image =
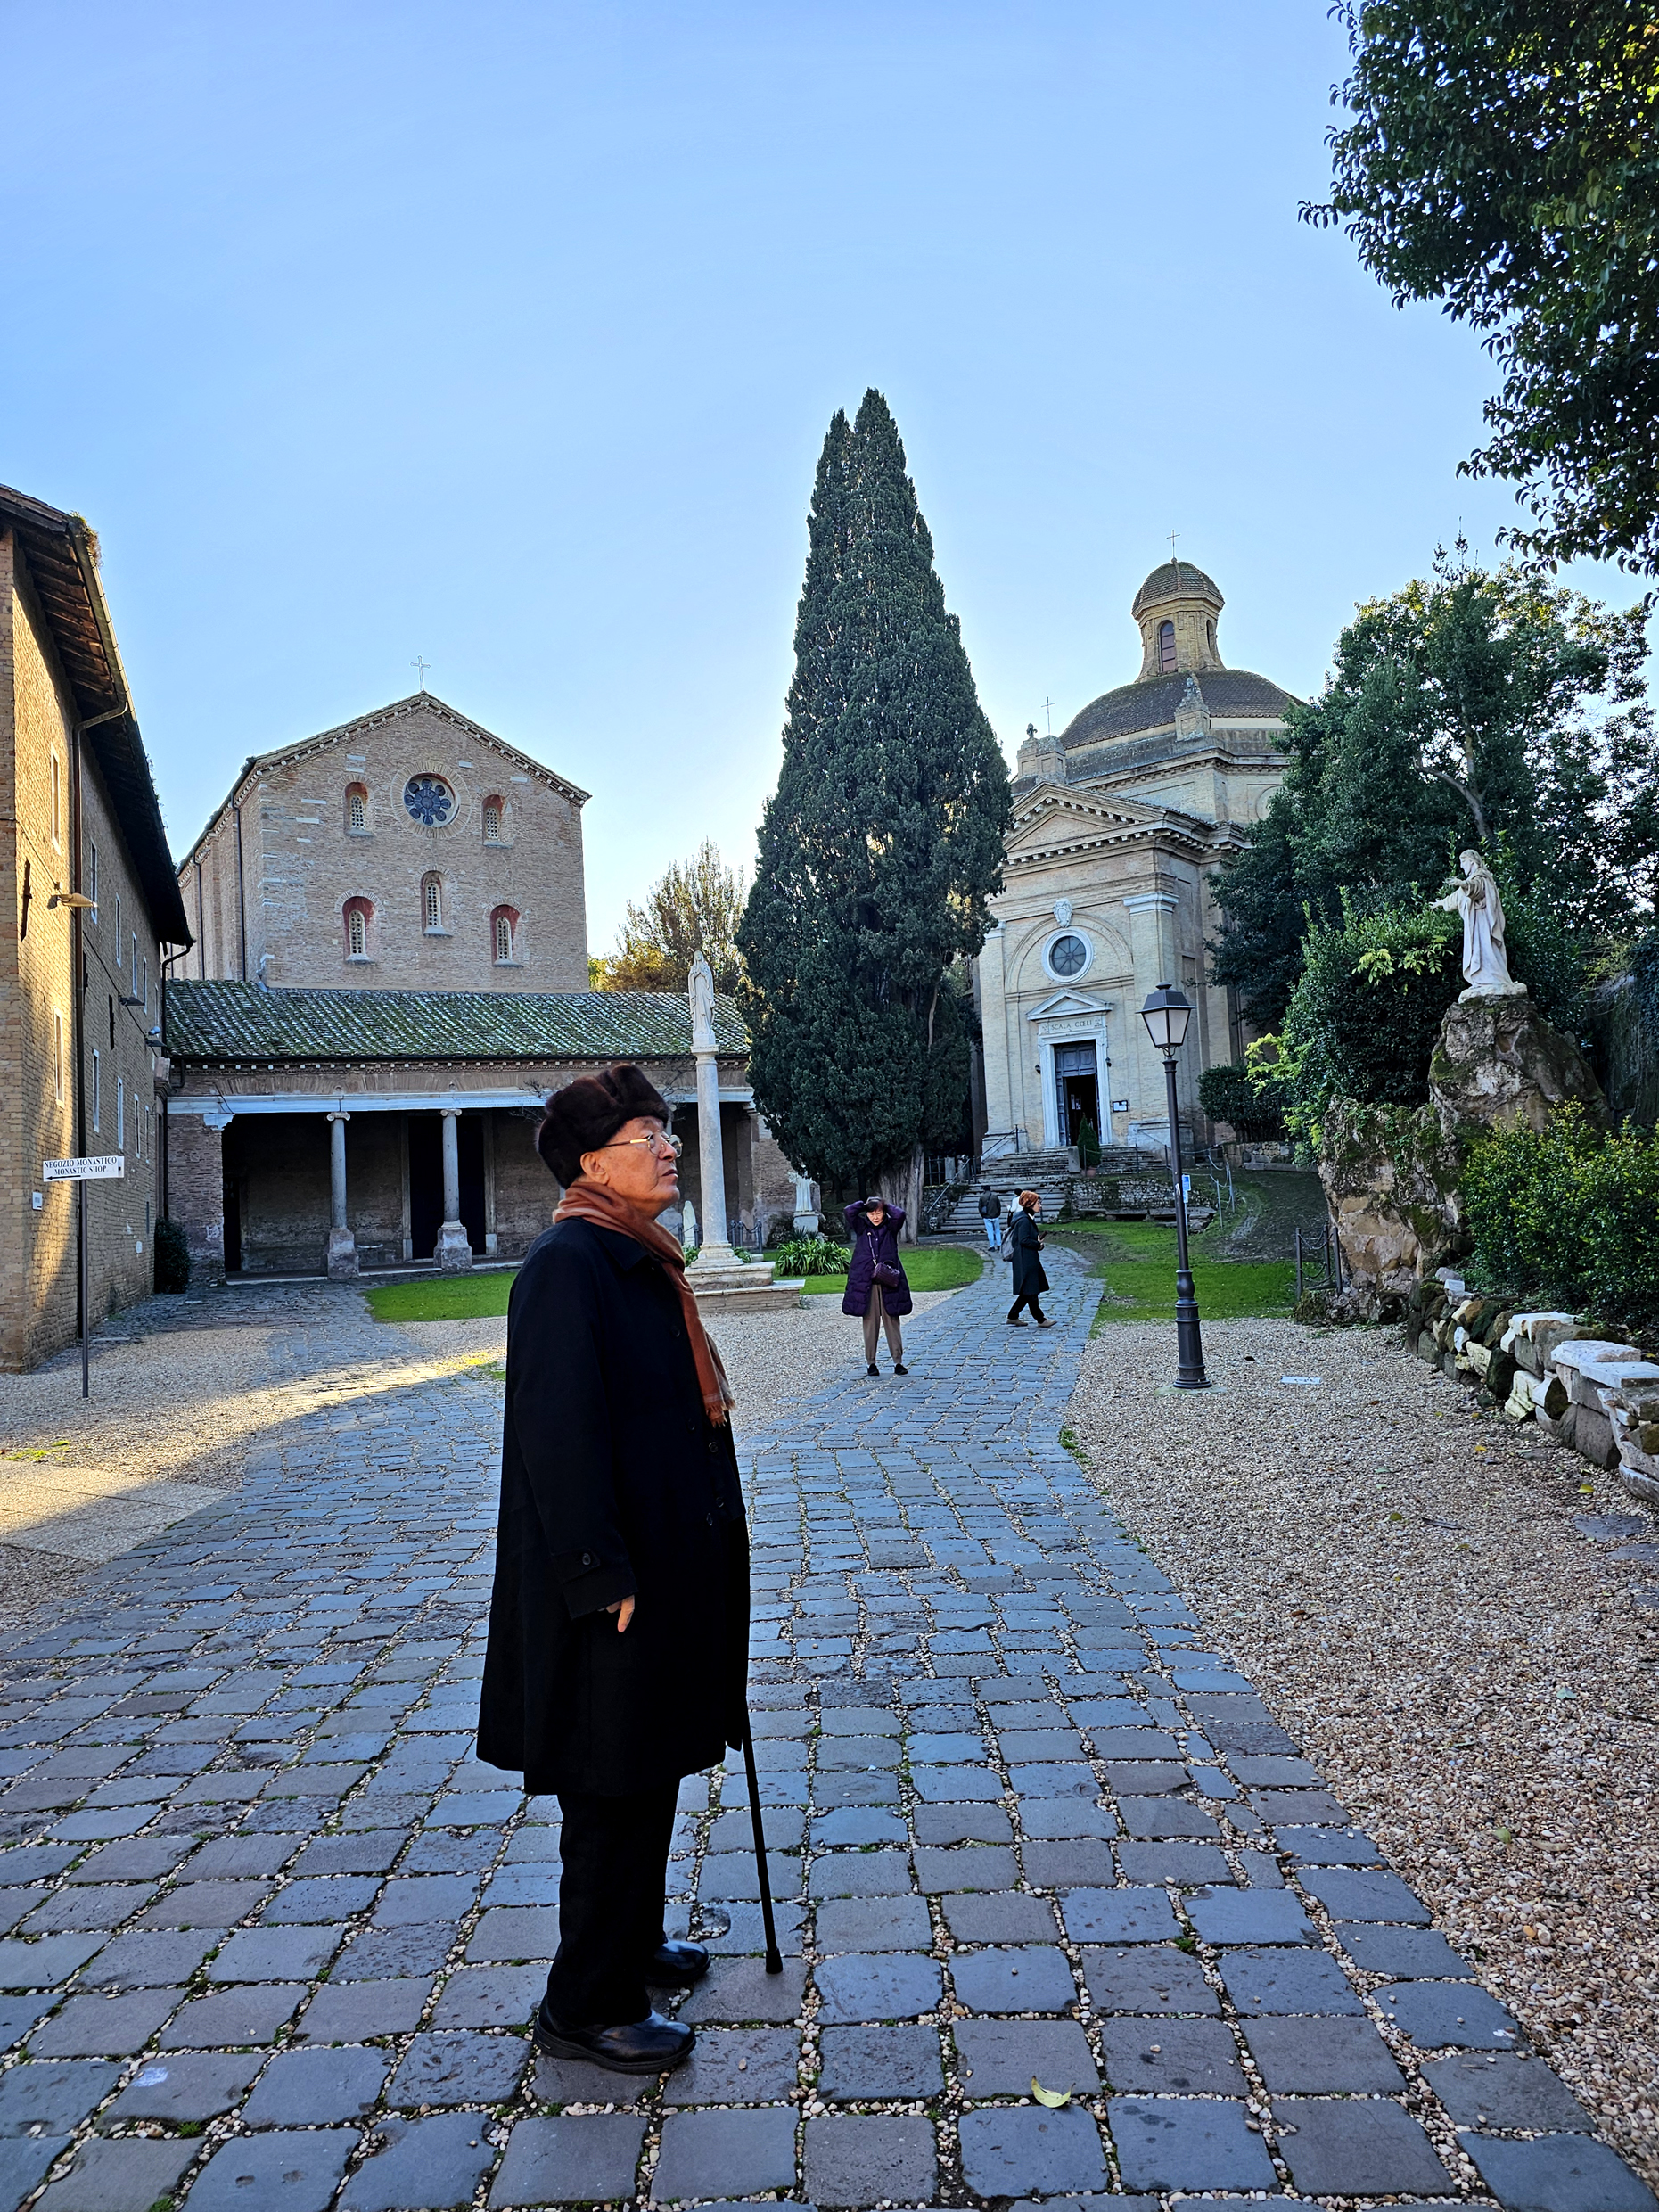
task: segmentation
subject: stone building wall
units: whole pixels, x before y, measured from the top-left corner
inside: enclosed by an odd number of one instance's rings
[[[186,913],[201,941],[181,969],[193,977],[242,977],[245,932],[247,980],[269,986],[572,991],[588,988],[580,789],[507,746],[428,694],[251,762],[178,873]],[[448,818],[425,825],[413,817],[403,796],[412,777],[439,777],[454,801]],[[347,915],[355,903],[364,911],[366,942],[360,956],[352,952]],[[498,958],[493,925],[497,915],[508,919],[511,956]],[[436,919],[425,903],[429,880],[437,889]]]
[[[0,787],[12,826],[0,845],[9,920],[0,933],[0,1023],[9,1106],[7,1140],[0,1148],[0,1368],[17,1372],[73,1340],[78,1321],[76,1200],[72,1185],[44,1183],[41,1162],[75,1151],[76,1015],[71,910],[47,905],[54,887],[72,887],[73,699],[14,535],[0,531]],[[90,1311],[94,1321],[150,1292],[160,1146],[149,1028],[157,1018],[161,954],[95,761],[87,750],[82,761],[84,885],[90,892],[92,847],[97,847],[99,908],[83,922],[86,973],[84,1064],[86,1149],[125,1152],[126,1180],[93,1183],[88,1191]],[[139,994],[148,986],[149,1005],[130,1007],[133,932],[138,936]],[[114,917],[119,901],[122,959],[115,964]],[[96,1131],[92,1128],[94,1065],[100,1090]],[[119,1133],[113,1119],[118,1087],[126,1114]]]

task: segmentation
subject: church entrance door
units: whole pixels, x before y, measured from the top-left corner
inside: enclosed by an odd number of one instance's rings
[[[1064,1143],[1077,1146],[1083,1123],[1087,1121],[1096,1141],[1101,1137],[1096,1043],[1092,1040],[1056,1046],[1054,1051],[1056,1093]]]
[[[410,1235],[414,1259],[432,1259],[443,1215],[443,1197],[441,1115],[434,1112],[407,1116]],[[462,1113],[456,1122],[461,1219],[474,1254],[482,1257],[486,1248],[482,1114]]]

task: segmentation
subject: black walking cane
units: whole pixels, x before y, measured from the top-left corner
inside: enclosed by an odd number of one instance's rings
[[[748,1711],[745,1706],[743,1727],[743,1747],[751,1804],[753,1837],[766,1943],[765,1971],[769,1975],[782,1974],[783,1961],[777,1943],[751,1731]]]

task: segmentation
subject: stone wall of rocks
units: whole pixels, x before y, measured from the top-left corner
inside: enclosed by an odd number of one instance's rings
[[[1514,1422],[1536,1421],[1548,1435],[1605,1469],[1617,1472],[1625,1488],[1646,1500],[1659,1501],[1659,1358],[1636,1346],[1590,1336],[1582,1317],[1557,1311],[1523,1310],[1501,1296],[1472,1293],[1456,1272],[1446,1269],[1414,1286],[1407,1299],[1403,1334],[1409,1348],[1487,1394]]]

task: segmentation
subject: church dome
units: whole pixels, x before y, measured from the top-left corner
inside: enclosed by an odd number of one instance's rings
[[[1068,752],[1172,725],[1188,678],[1185,672],[1140,679],[1102,695],[1080,711],[1060,735],[1059,744]],[[1268,678],[1245,670],[1214,668],[1199,672],[1198,680],[1203,703],[1211,715],[1224,719],[1279,720],[1293,696]]]
[[[1203,600],[1219,613],[1225,604],[1222,594],[1209,576],[1191,563],[1173,561],[1158,565],[1146,579],[1132,602],[1131,615],[1137,620],[1146,608],[1174,599]]]

